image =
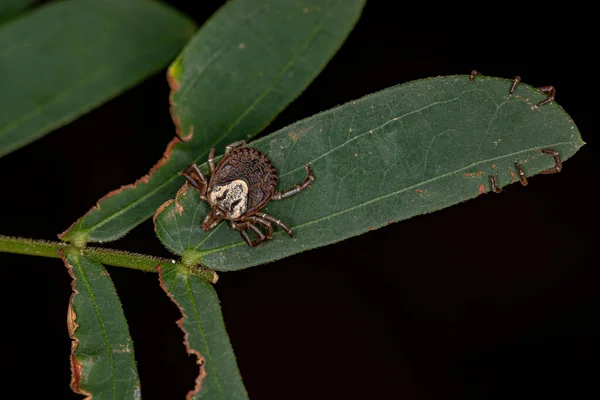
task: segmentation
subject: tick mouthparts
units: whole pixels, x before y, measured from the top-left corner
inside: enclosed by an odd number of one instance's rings
[[[204,220],[201,226],[201,227],[204,231],[208,231],[215,227],[217,223],[224,219],[225,215],[224,215],[217,209],[212,209],[208,214]]]

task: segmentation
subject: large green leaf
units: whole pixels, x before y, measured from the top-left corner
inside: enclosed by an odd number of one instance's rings
[[[101,201],[62,235],[63,240],[79,243],[90,241],[107,241],[116,239],[152,215],[158,206],[169,198],[183,182],[180,172],[192,161],[204,159],[210,148],[214,146],[222,150],[227,143],[254,135],[262,129],[313,80],[340,46],[353,27],[362,9],[364,0],[270,0],[235,0],[228,3],[202,27],[169,70],[169,77],[172,91],[172,112],[181,139],[175,139],[169,146],[164,157],[149,174],[134,184],[112,193]]]
[[[178,272],[177,267],[169,264],[158,267],[161,286],[181,311],[182,317],[178,324],[184,333],[184,343],[189,354],[194,354],[201,369],[194,388],[188,394],[187,399],[222,400],[238,400],[247,399],[247,395],[238,370],[234,354],[226,332],[220,309],[218,298],[211,284],[199,277],[185,273]]]
[[[194,22],[175,11],[157,2],[134,0],[80,0],[55,2],[40,8],[0,28],[0,86],[2,93],[0,104],[0,157],[69,122],[162,68],[174,57],[194,31]]]
[[[272,240],[250,249],[238,234],[223,222],[210,232],[201,231],[200,224],[207,212],[207,206],[193,189],[183,188],[175,200],[162,207],[155,220],[157,234],[165,246],[174,252],[216,270],[235,270],[275,260],[298,252],[325,245],[417,215],[434,211],[475,197],[490,190],[490,175],[495,173],[500,187],[515,181],[515,161],[520,162],[526,174],[530,176],[554,165],[553,157],[539,153],[541,149],[551,148],[559,152],[563,160],[573,155],[583,144],[576,126],[556,102],[532,109],[545,96],[534,88],[521,84],[512,97],[506,98],[512,81],[482,76],[472,83],[467,76],[451,76],[421,80],[390,88],[294,124],[251,144],[270,157],[279,172],[280,189],[301,182],[305,174],[304,164],[310,163],[316,178],[311,188],[289,199],[270,202],[264,211],[280,219],[293,229],[293,240],[279,229]]]
[[[102,265],[74,251],[62,255],[72,280],[73,294],[69,305],[68,318],[69,333],[73,341],[72,346],[71,364],[72,374],[71,387],[75,392],[86,395],[95,400],[108,399],[140,399],[140,387],[134,355],[133,344],[129,334],[127,323],[116,292],[108,273]]]

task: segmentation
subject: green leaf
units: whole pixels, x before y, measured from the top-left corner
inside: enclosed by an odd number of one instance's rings
[[[108,273],[102,265],[71,250],[68,254],[60,253],[72,278],[73,294],[69,303],[68,322],[69,331],[72,341],[71,367],[72,371],[71,388],[77,393],[86,395],[95,400],[110,399],[140,399],[140,387],[134,355],[133,344],[129,334],[127,323],[116,292]]]
[[[180,172],[193,161],[203,160],[212,146],[221,149],[230,142],[251,137],[261,130],[315,78],[346,38],[359,16],[365,0],[313,0],[296,1],[234,0],[226,4],[203,26],[169,70],[169,78],[172,89],[172,112],[181,139],[172,141],[163,157],[150,173],[134,184],[109,194],[62,235],[63,240],[78,243],[115,240],[152,215],[157,208],[172,195],[183,182]]]
[[[286,223],[294,232],[293,240],[276,227],[273,240],[250,249],[226,223],[221,223],[210,232],[201,231],[200,224],[207,212],[207,205],[199,199],[197,191],[183,187],[175,199],[160,209],[155,220],[156,232],[165,246],[185,259],[198,261],[209,268],[222,271],[241,269],[279,259],[286,256],[339,241],[417,215],[431,212],[475,197],[490,190],[490,175],[496,175],[500,187],[515,181],[515,161],[519,162],[527,175],[531,176],[554,165],[553,157],[539,153],[540,149],[551,148],[559,152],[563,160],[572,156],[583,144],[576,125],[556,102],[532,110],[532,106],[546,97],[531,86],[520,84],[512,98],[507,98],[511,80],[481,76],[471,83],[468,76],[448,76],[416,81],[387,89],[296,123],[251,144],[269,156],[278,170],[280,190],[301,182],[305,175],[304,165],[310,163],[316,177],[312,187],[288,199],[270,202],[263,210]]]
[[[17,15],[24,10],[39,0],[2,0],[0,3],[0,23]]]
[[[80,0],[55,2],[40,8],[0,28],[0,85],[2,92],[0,103],[0,157],[71,121],[164,67],[177,53],[194,31],[194,22],[175,11],[157,2],[134,0]]]
[[[176,266],[166,264],[158,268],[161,287],[178,307],[182,314],[182,319],[178,321],[178,325],[184,333],[184,343],[189,354],[196,355],[200,371],[194,389],[188,393],[187,399],[211,399],[230,400],[247,399],[247,395],[238,370],[234,354],[226,332],[219,305],[219,300],[211,284],[199,277],[183,272],[179,272]]]

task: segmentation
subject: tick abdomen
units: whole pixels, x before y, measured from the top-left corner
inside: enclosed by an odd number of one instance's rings
[[[247,215],[252,214],[260,210],[269,200],[275,192],[277,181],[277,174],[275,168],[269,159],[261,152],[253,148],[243,148],[233,150],[219,162],[210,181],[209,188],[222,185],[237,180],[242,180],[246,182],[248,187]]]

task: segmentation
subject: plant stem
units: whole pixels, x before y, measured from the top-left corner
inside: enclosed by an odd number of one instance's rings
[[[182,273],[192,273],[201,277],[215,284],[218,278],[217,274],[213,271],[202,268],[191,268],[186,266],[171,259],[161,258],[149,255],[133,253],[118,250],[95,247],[88,247],[81,249],[76,249],[83,255],[93,260],[105,265],[135,269],[151,272],[157,272],[156,267],[161,264],[169,264],[176,265]],[[24,238],[10,237],[0,235],[0,252],[4,252],[53,258],[60,258],[58,250],[68,251],[76,248],[69,244],[62,242],[57,242]]]

